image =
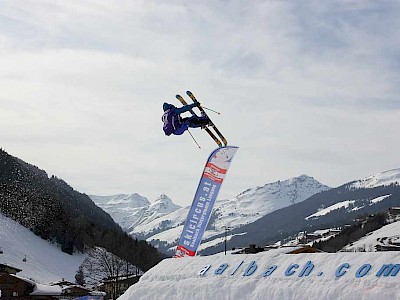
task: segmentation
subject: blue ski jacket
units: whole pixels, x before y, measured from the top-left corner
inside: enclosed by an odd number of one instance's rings
[[[180,135],[184,133],[188,128],[188,124],[182,121],[180,114],[188,111],[196,106],[195,103],[178,108],[173,105],[168,103],[164,103],[163,106],[164,113],[162,117],[162,120],[164,124],[163,127],[164,133],[168,136],[172,134],[176,135]]]

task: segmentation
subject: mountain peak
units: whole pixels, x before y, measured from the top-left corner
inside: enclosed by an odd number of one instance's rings
[[[136,208],[141,207],[148,206],[150,203],[147,198],[135,193],[131,194],[123,194],[117,195],[111,198],[107,203],[108,205],[123,204],[124,204],[129,207]]]
[[[180,208],[181,208],[181,206],[174,204],[172,200],[165,194],[163,192],[155,201],[155,202],[150,205],[151,207],[159,212],[164,212],[162,213],[170,212],[174,211]]]
[[[313,181],[317,182],[314,178],[305,174],[301,174],[301,175],[285,180],[283,182],[290,185],[296,182]]]
[[[303,189],[321,190],[319,191],[331,189],[331,188],[321,183],[312,177],[303,173],[302,175],[288,179],[284,180],[280,180],[273,182],[265,184],[264,186],[253,188],[248,189],[237,196],[239,198],[245,195],[254,194],[256,191],[258,194],[262,191],[275,191],[293,187]]]
[[[259,201],[265,201],[265,199],[269,199],[270,205],[276,209],[290,204],[291,203],[297,203],[302,201],[314,194],[323,191],[330,189],[330,187],[324,185],[310,176],[303,174],[302,175],[285,180],[279,180],[275,182],[265,184],[264,186],[249,189],[243,192],[236,197],[238,200],[242,201],[246,199],[253,199],[251,200],[259,199]]]
[[[172,203],[173,203],[172,201],[166,194],[162,193],[155,201],[154,203],[157,202]]]
[[[174,204],[172,200],[167,195],[163,193],[151,204],[148,199],[136,193],[132,194],[120,194],[112,196],[96,196],[92,195],[90,196],[95,203],[110,214],[124,229],[131,229],[140,224],[142,225],[170,213],[181,208],[181,206]]]
[[[315,179],[313,177],[306,174],[302,174],[296,177],[294,178],[303,179]]]

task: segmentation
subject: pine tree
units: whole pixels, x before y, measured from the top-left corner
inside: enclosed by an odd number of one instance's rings
[[[80,285],[84,286],[85,284],[85,280],[84,275],[83,268],[84,267],[80,266],[75,276],[76,283],[79,285]]]

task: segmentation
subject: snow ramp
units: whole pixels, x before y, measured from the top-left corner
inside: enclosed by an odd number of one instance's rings
[[[166,259],[145,273],[138,283],[130,287],[125,294],[121,296],[118,300],[139,299],[265,299],[390,299],[400,299],[400,294],[398,290],[400,278],[400,253],[396,252],[344,253],[320,253],[286,254],[291,250],[285,247],[255,254],[218,254],[210,256],[202,256]]]

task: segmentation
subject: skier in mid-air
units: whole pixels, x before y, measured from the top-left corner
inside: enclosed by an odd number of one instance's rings
[[[194,128],[202,127],[203,128],[210,124],[210,119],[206,116],[200,116],[194,115],[185,118],[181,117],[181,114],[189,111],[195,107],[201,104],[198,102],[191,104],[185,105],[179,108],[171,104],[164,102],[163,107],[164,113],[162,117],[164,134],[168,136],[172,134],[176,135],[180,135],[184,133],[189,127]]]

